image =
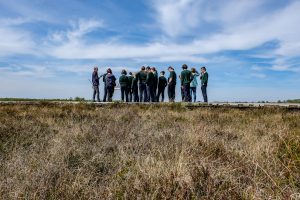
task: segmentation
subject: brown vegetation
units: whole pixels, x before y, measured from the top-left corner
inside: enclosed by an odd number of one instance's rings
[[[99,107],[84,104],[74,105],[62,105],[43,104],[34,106],[10,105],[0,105],[0,199],[23,198],[28,199],[175,199],[252,199],[297,198],[300,188],[300,112],[286,110],[282,108],[256,108],[244,110],[225,108],[206,108],[188,109],[180,104],[166,105],[127,105],[115,104]]]

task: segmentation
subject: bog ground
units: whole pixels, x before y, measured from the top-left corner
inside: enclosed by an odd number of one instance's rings
[[[266,199],[299,198],[300,186],[300,111],[283,108],[249,108],[245,109],[221,108],[188,108],[180,104],[166,105],[133,105],[111,104],[100,107],[85,104],[71,105],[58,105],[44,103],[37,105],[0,105],[0,191],[1,199],[166,199]]]

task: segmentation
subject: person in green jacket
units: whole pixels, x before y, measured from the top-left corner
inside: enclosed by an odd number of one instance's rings
[[[170,67],[169,65],[168,70],[170,73],[168,79],[168,92],[169,102],[175,102],[176,92],[175,94],[176,88],[177,76],[175,71],[174,70],[174,69],[171,65]]]
[[[201,70],[201,77],[200,75],[201,83],[201,89],[204,101],[206,104],[208,101],[207,92],[208,78],[209,76],[206,70],[206,67],[202,67]]]
[[[131,87],[132,85],[133,77],[134,79],[132,72],[129,72],[128,81],[129,81],[128,88],[129,102],[132,102],[133,98],[133,92]]]
[[[147,102],[148,96],[147,98],[147,94],[146,83],[147,73],[145,69],[145,66],[142,66],[140,71],[136,74],[136,77],[139,83],[139,102]]]
[[[129,79],[128,79],[127,75],[126,77],[127,73],[125,69],[123,69],[121,73],[121,75],[119,79],[119,81],[121,92],[121,99],[124,103],[124,94],[125,96],[126,102],[128,102],[129,101],[128,96],[128,95]]]
[[[183,90],[184,96],[184,101],[186,102],[190,102],[191,97],[190,94],[190,85],[191,81],[193,78],[192,72],[188,70],[188,66],[186,64],[182,65],[183,72],[182,70],[180,78],[181,80],[181,86]]]

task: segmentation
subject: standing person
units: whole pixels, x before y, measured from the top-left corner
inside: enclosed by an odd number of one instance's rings
[[[155,77],[153,71],[154,73],[154,69],[149,67],[147,67],[147,73],[148,71],[147,76],[146,82],[147,88],[148,100],[146,101],[151,102],[149,101],[154,102],[155,102],[155,97],[156,99],[154,92]]]
[[[125,69],[123,69],[121,73],[121,75],[119,79],[119,81],[121,92],[121,99],[124,103],[124,96],[125,94],[125,99],[127,103],[129,101],[128,97],[129,85],[130,87],[129,82],[129,78],[127,77],[127,73]]]
[[[188,66],[185,64],[183,64],[182,67],[183,71],[181,73],[181,86],[183,90],[184,94],[184,100],[185,102],[189,102],[191,98],[190,91],[190,84],[193,77],[192,76],[192,72],[188,70]]]
[[[181,97],[182,101],[184,101],[185,97],[183,87],[180,87]],[[181,80],[181,75],[179,75],[179,79]]]
[[[128,80],[129,80],[128,90],[129,98],[129,102],[132,102],[133,98],[133,92],[131,87],[132,85],[133,77],[134,79],[132,72],[129,72]]]
[[[167,80],[164,75],[166,74],[164,73],[166,72],[162,71],[160,72],[160,76],[158,80],[158,89],[157,98],[157,102],[159,102],[159,98],[161,94],[162,98],[162,101],[160,102],[164,102],[164,97],[165,87],[168,85]]]
[[[93,90],[93,102],[95,102],[95,98],[97,95],[97,101],[100,102],[99,87],[99,82],[98,71],[98,67],[94,67],[94,70],[92,74],[92,78]]]
[[[133,76],[132,84],[131,85],[131,89],[133,93],[134,101],[135,102],[139,102],[138,89],[138,80],[136,76],[136,73],[134,73]]]
[[[107,74],[107,73],[103,74],[99,77],[100,79],[102,76],[102,79],[104,87],[103,92],[104,90],[103,102],[106,102],[107,97],[106,82],[105,78]]]
[[[146,84],[147,74],[145,70],[145,68],[143,65],[141,68],[141,71],[136,74],[137,79],[139,83],[139,102],[147,102],[147,93]]]
[[[177,79],[176,74],[173,67],[170,66],[168,69],[168,70],[170,73],[170,74],[168,78],[168,92],[169,102],[175,102],[175,98],[176,94],[175,95],[176,83]]]
[[[197,78],[200,74],[197,72],[195,68],[191,68],[191,70],[193,78],[190,84],[190,89],[191,99],[192,101],[192,95],[193,97],[193,101],[196,102],[196,94],[198,83]]]
[[[201,83],[201,89],[204,101],[206,104],[208,101],[207,92],[208,78],[209,76],[206,70],[206,67],[202,67],[201,70],[201,77],[200,75]]]
[[[112,100],[113,95],[115,86],[116,86],[116,79],[114,75],[113,76],[112,71],[109,67],[109,69],[107,69],[107,74],[105,79],[106,81],[106,88],[108,100],[108,102],[111,102]]]
[[[154,78],[154,89],[153,87],[154,91],[154,95],[156,98],[157,94],[158,80],[158,73],[155,67],[153,67],[154,72],[153,70]]]

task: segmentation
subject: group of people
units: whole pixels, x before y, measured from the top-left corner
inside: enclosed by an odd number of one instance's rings
[[[159,76],[155,67],[146,67],[142,66],[140,71],[136,73],[129,72],[128,75],[126,69],[122,70],[121,75],[119,78],[119,82],[121,93],[121,100],[128,102],[164,102],[165,93],[165,89],[167,86],[169,102],[175,102],[176,92],[177,76],[173,67],[168,67],[169,75],[168,80],[165,76],[165,71],[161,71]],[[202,95],[203,95],[204,102],[208,102],[207,96],[208,74],[206,71],[206,67],[201,67],[201,70],[200,74],[195,68],[188,69],[188,67],[185,63],[182,67],[182,71],[179,77],[181,84],[181,91],[182,101],[187,102],[196,102],[196,97],[198,82],[197,78],[200,78]],[[95,67],[92,75],[93,93],[93,102],[97,96],[97,101],[100,102],[99,87],[99,83],[102,77],[104,85],[104,93],[103,102],[111,102],[116,84],[116,78],[113,74],[111,68],[107,69],[106,73],[102,75],[98,76],[98,67]]]

